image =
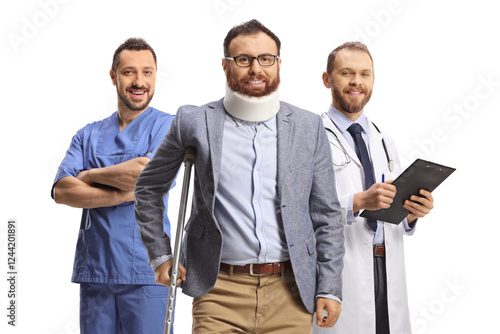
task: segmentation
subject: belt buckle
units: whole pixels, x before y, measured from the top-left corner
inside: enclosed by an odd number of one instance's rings
[[[383,255],[379,255],[378,252],[379,248],[384,248],[384,245],[374,245],[374,249],[373,256],[376,257],[384,257],[385,255],[385,251],[384,249],[384,253]]]
[[[249,274],[252,276],[263,276],[267,274],[263,273],[265,274],[258,274],[253,272],[253,265],[255,264],[251,263],[249,265]]]

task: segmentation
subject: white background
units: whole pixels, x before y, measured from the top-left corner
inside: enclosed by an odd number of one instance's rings
[[[256,17],[277,34],[282,42],[281,99],[317,113],[326,111],[332,97],[321,81],[328,53],[342,42],[359,39],[367,44],[374,58],[376,79],[373,98],[364,111],[396,140],[402,160],[408,163],[418,157],[454,167],[458,170],[434,192],[435,210],[419,223],[417,234],[406,239],[407,280],[414,333],[498,333],[499,290],[497,193],[499,185],[493,155],[498,154],[498,130],[500,97],[500,58],[498,13],[489,0],[463,1],[408,0],[322,1],[247,1],[243,0],[167,1],[24,0],[20,1],[2,1],[0,50],[2,107],[1,135],[0,269],[0,305],[1,333],[78,334],[79,287],[70,280],[81,210],[55,204],[49,195],[53,179],[73,135],[87,123],[107,117],[116,109],[116,92],[108,75],[114,50],[128,37],[144,37],[158,54],[158,79],[153,107],[174,114],[182,104],[200,105],[223,96],[225,79],[221,66],[222,42],[230,27]],[[11,217],[18,221],[18,291],[17,327],[7,326],[7,275],[6,224]],[[183,296],[177,301],[176,333],[189,333],[191,327],[190,298]],[[174,194],[170,206],[171,221],[176,222],[178,199]]]

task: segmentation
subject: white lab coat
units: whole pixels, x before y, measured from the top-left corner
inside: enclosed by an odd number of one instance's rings
[[[363,191],[363,185],[364,175],[361,163],[356,154],[330,119],[325,113],[322,117],[325,127],[335,132],[352,161],[344,166],[334,166],[337,191],[343,213],[343,220],[345,227],[345,254],[344,259],[342,309],[339,320],[333,328],[325,329],[314,325],[313,333],[346,334],[375,334],[374,274],[373,269],[373,231],[366,225],[366,219],[358,216],[355,223],[347,224],[347,207],[349,195]],[[404,259],[403,236],[406,232],[403,223],[397,225],[384,223],[386,255],[388,302],[390,329],[391,334],[406,334],[411,333],[406,284]],[[399,159],[394,143],[389,137],[378,132],[368,119],[368,138],[370,153],[372,159],[376,182],[381,182],[382,174],[385,174],[385,180],[394,180],[401,170]],[[346,161],[344,153],[332,146],[338,143],[333,134],[327,132],[332,148],[332,158],[336,165]],[[388,162],[382,144],[383,135],[390,156],[395,164],[393,172],[389,171]]]

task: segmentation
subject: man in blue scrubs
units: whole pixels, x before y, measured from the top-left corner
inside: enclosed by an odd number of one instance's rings
[[[154,94],[157,69],[155,52],[143,39],[131,38],[124,42],[115,52],[110,76],[118,97],[118,110],[106,119],[86,125],[73,138],[69,149],[57,172],[52,192],[55,202],[83,209],[75,257],[72,281],[80,284],[80,321],[81,333],[115,333],[146,334],[162,332],[168,294],[168,288],[155,284],[154,274],[149,264],[134,216],[134,189],[137,177],[153,155],[163,139],[174,117],[148,106]],[[166,214],[164,220],[164,232],[170,236],[170,224]],[[164,199],[166,207],[168,197]]]

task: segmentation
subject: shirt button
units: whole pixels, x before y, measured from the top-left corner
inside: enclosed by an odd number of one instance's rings
[[[257,204],[258,202],[258,200],[254,200],[254,204]]]
[[[260,235],[261,231],[260,228],[259,230],[258,228],[257,233],[259,233]]]

